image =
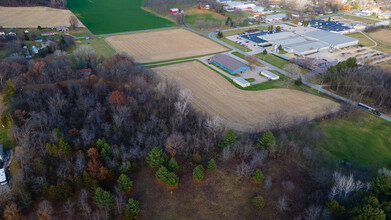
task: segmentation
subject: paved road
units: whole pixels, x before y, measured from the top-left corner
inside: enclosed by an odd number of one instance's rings
[[[327,90],[323,89],[321,85],[316,85],[311,83],[306,80],[306,77],[303,77],[302,80],[303,84],[304,84],[327,95],[341,101],[357,106],[358,103],[346,98],[331,92]],[[216,37],[217,32],[212,32],[208,34],[209,38],[227,47],[244,55],[248,54],[220,40]],[[266,62],[262,60],[258,59],[258,63],[259,62],[272,69],[276,70],[281,73],[285,75],[296,80],[299,76],[294,76],[291,74]],[[381,114],[380,118],[381,118],[389,122],[391,122],[391,117],[387,116],[388,115]]]

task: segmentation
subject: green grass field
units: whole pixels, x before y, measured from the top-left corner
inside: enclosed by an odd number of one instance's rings
[[[342,17],[349,19],[358,21],[371,24],[379,22],[379,21],[373,19],[362,17],[355,16],[351,15],[339,15]]]
[[[285,60],[270,54],[262,55],[264,54],[256,54],[256,58],[257,57],[262,60],[272,65],[281,69],[283,69],[286,64],[290,64],[288,63],[290,62]],[[305,69],[300,67],[302,74],[307,74],[305,73],[311,72],[307,69]]]
[[[92,46],[95,50],[97,54],[101,54],[102,55],[106,58],[116,54],[116,51],[101,37],[96,37],[85,40],[87,39],[82,39],[75,45],[87,45]]]
[[[359,32],[354,32],[356,33],[350,33],[345,35],[351,37],[352,37],[359,40],[359,44],[361,44],[361,45],[369,47],[374,46],[374,42],[373,42],[361,33]]]
[[[7,130],[1,126],[0,127],[0,144],[3,144],[4,148],[4,150],[8,150],[12,149],[15,145],[9,138],[7,134]]]
[[[388,167],[391,163],[391,123],[365,113],[362,114],[364,115],[352,117],[349,119],[337,119],[322,122],[316,125],[323,129],[326,137],[324,141],[318,146],[324,151],[328,157],[336,162],[341,160],[345,160],[360,167],[364,167],[369,166],[373,168]]]
[[[112,1],[104,0],[67,0],[67,6],[80,20],[93,34],[100,34],[122,32],[149,29],[174,26],[174,23],[170,21],[152,14],[141,9],[142,0],[110,0]]]

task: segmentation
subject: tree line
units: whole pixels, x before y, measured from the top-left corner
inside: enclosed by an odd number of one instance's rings
[[[12,7],[23,6],[47,6],[55,8],[66,8],[66,5],[67,1],[65,0],[4,0],[0,1],[0,6],[8,6]]]
[[[320,77],[321,83],[328,84],[329,88],[337,92],[358,102],[363,102],[388,112],[391,112],[391,75],[382,69],[372,66],[358,66],[356,63],[355,58],[350,58],[347,60],[339,63],[335,66],[329,67],[326,73],[322,74]]]

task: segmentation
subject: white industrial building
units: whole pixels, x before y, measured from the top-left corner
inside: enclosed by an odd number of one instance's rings
[[[224,9],[224,10],[228,11],[239,10],[251,10],[256,7],[256,5],[252,3],[247,3],[239,1],[232,1],[228,2],[221,2],[225,4]]]
[[[358,44],[359,40],[354,38],[350,37],[340,34],[321,30],[316,31],[309,32],[304,35],[304,36],[311,40],[315,40],[323,42],[328,44],[331,49],[338,49],[346,47],[353,46]]]
[[[261,12],[265,11],[265,8],[260,6],[257,6],[253,8],[252,11],[255,12]]]
[[[309,29],[301,35],[291,32],[279,32],[271,34],[261,35],[257,37],[260,38],[272,44],[277,48],[281,45],[285,51],[294,53],[300,55],[306,55],[330,49],[338,49],[351,46],[358,44],[358,40],[341,34],[321,30]]]
[[[281,20],[286,19],[289,17],[286,14],[282,13],[281,14],[277,14],[267,15],[265,17],[265,21],[268,22],[272,22],[283,21]]]
[[[244,78],[240,77],[236,77],[232,79],[234,80],[233,81],[239,85],[244,88],[245,87],[246,87],[250,86],[250,82],[246,81]]]
[[[261,74],[266,77],[270,80],[275,80],[279,79],[279,76],[273,73],[268,70],[263,70],[262,69]]]

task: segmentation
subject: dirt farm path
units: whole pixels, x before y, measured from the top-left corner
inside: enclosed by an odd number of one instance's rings
[[[222,118],[226,126],[239,131],[251,131],[255,129],[263,130],[271,126],[272,120],[276,120],[276,117],[286,123],[298,117],[303,117],[312,119],[337,110],[339,109],[339,104],[327,99],[299,91],[287,89],[274,89],[259,91],[246,91],[238,89],[231,84],[212,70],[196,61],[184,63],[153,68],[156,73],[164,79],[174,78],[178,78],[181,87],[189,89],[192,93],[192,97],[191,101],[196,109],[204,111],[211,117],[218,116]]]

